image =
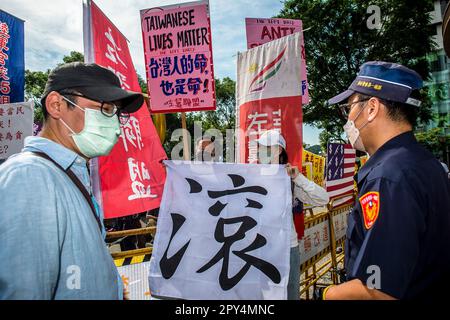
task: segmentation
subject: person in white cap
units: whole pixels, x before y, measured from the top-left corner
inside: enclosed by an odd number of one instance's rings
[[[286,150],[286,142],[283,136],[276,130],[268,130],[262,134],[258,140],[258,162],[262,164],[275,164],[286,165],[287,173],[292,178],[293,208],[292,212],[302,212],[304,202],[314,206],[321,206],[326,205],[329,201],[329,197],[326,191],[318,185],[304,177],[296,166],[291,166],[288,161],[288,156]],[[292,224],[290,260],[290,271],[288,285],[288,300],[299,300],[300,282],[300,255],[298,237],[294,224],[294,221],[292,217]]]

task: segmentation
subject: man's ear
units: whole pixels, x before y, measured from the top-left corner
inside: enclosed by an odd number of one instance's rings
[[[369,122],[373,121],[380,111],[381,104],[378,98],[372,98],[366,103],[368,103],[366,113],[367,111],[368,117],[369,118],[367,118]]]
[[[63,107],[62,102],[61,95],[55,91],[51,91],[47,96],[45,105],[47,112],[49,116],[57,120],[61,119],[61,108]]]

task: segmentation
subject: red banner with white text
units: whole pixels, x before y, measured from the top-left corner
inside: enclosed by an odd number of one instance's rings
[[[248,133],[240,135],[240,144],[246,148],[240,148],[240,158],[245,163],[257,163],[257,145],[256,141],[262,132],[272,129],[278,129],[286,140],[286,151],[288,155],[288,162],[301,168],[302,160],[301,156],[302,144],[302,118],[301,97],[284,97],[282,98],[276,98],[251,101],[240,106],[239,121],[242,127]]]
[[[256,141],[265,130],[276,129],[283,135],[286,141],[288,158],[289,163],[301,168],[302,160],[302,108],[301,81],[302,77],[301,66],[301,45],[302,37],[301,33],[295,33],[291,35],[256,47],[238,55],[237,92],[237,126],[238,130],[237,147],[237,162],[246,163],[257,163],[258,146]]]
[[[105,218],[115,218],[143,212],[159,207],[162,195],[165,178],[165,170],[161,163],[161,159],[166,159],[166,155],[152,121],[148,108],[145,103],[137,112],[131,114],[129,120],[125,125],[121,125],[121,135],[118,142],[108,156],[100,157],[91,166],[94,175],[93,179],[97,197],[103,209]],[[141,92],[137,76],[128,47],[127,39],[92,1],[88,1],[84,14],[85,20],[85,54],[87,62],[94,62],[107,68],[114,72],[120,80],[123,89],[137,92]]]

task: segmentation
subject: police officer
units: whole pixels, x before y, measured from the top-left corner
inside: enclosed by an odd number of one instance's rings
[[[415,72],[399,64],[375,61],[363,64],[358,75],[348,90],[329,100],[329,104],[337,104],[347,100],[347,104],[339,105],[348,118],[344,128],[351,144],[356,149],[367,152],[370,158],[356,176],[358,195],[353,211],[349,214],[345,258],[345,266],[347,274],[347,283],[328,287],[322,293],[322,299],[442,299],[440,288],[448,289],[450,285],[450,184],[441,165],[432,154],[419,145],[413,133],[417,112],[421,102],[415,98],[415,92],[423,86],[422,78]]]

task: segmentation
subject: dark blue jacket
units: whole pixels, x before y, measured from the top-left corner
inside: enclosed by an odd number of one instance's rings
[[[348,280],[358,278],[365,284],[379,285],[379,290],[396,298],[403,299],[439,299],[443,288],[450,293],[450,184],[442,166],[437,159],[417,142],[412,132],[406,132],[388,141],[370,158],[357,175],[358,197],[354,208],[348,220],[345,263]]]

